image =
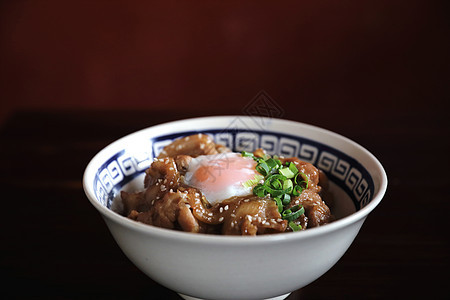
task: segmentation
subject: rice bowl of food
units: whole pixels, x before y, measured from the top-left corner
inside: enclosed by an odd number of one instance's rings
[[[217,116],[182,120],[153,126],[128,135],[107,146],[94,157],[86,168],[83,180],[85,192],[92,205],[99,211],[120,248],[137,267],[158,283],[177,292],[185,299],[283,299],[292,292],[316,280],[336,263],[352,243],[367,216],[380,202],[386,190],[387,178],[382,165],[371,153],[351,140],[330,131],[294,121],[250,116]]]

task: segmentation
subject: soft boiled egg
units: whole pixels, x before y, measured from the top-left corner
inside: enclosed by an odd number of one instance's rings
[[[200,190],[210,204],[214,205],[234,196],[243,196],[252,194],[252,186],[246,187],[242,184],[249,180],[253,180],[258,173],[255,169],[256,163],[251,157],[243,157],[237,153],[223,153],[214,155],[203,155],[192,159],[189,164],[184,180],[185,184]]]

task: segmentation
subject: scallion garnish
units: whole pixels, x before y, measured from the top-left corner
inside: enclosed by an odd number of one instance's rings
[[[279,169],[279,173],[287,177],[288,178],[293,178],[296,174],[294,172],[293,173],[289,167],[286,167]],[[298,169],[297,172],[298,174]]]
[[[259,181],[264,179],[264,176],[263,176],[259,174],[255,174],[254,179],[247,180],[246,182],[242,183],[242,185],[246,188],[252,187],[258,183],[259,183]]]
[[[296,205],[292,207],[284,210],[281,215],[282,215],[282,218],[289,221],[292,221],[296,219],[301,216],[304,212],[304,210],[303,206],[297,205]]]
[[[278,208],[278,212],[281,214],[283,211],[284,206],[282,201],[279,197],[275,197],[274,200],[276,203]]]
[[[267,158],[269,159],[265,160],[266,164],[268,165],[271,170],[278,169],[282,165],[280,160],[271,158]]]
[[[254,154],[250,152],[242,151],[241,154],[243,157],[252,157],[253,159],[254,155]]]
[[[256,170],[261,174],[260,177],[247,181],[243,186],[254,186],[253,190],[253,194],[259,197],[265,197],[268,195],[276,202],[279,211],[283,219],[287,220],[291,229],[294,231],[302,230],[302,227],[293,221],[299,218],[304,212],[303,206],[299,205],[288,207],[292,198],[300,195],[304,190],[308,188],[309,180],[305,173],[299,172],[294,162],[287,162],[284,166],[276,155],[272,157],[266,155],[263,157],[257,157],[251,152],[241,151],[242,157],[252,157],[257,163]]]
[[[266,189],[260,184],[258,184],[258,185],[254,187],[253,192],[253,193],[259,197],[265,197],[268,193]]]
[[[295,232],[296,231],[298,231],[302,229],[302,226],[292,221],[291,221],[288,223],[290,228]]]
[[[286,193],[287,194],[285,194],[281,197],[283,206],[285,206],[289,204],[291,200],[291,196],[290,195]]]
[[[261,174],[264,176],[268,175],[271,169],[267,164],[265,161],[261,161],[263,162],[258,163],[256,167],[256,170]]]

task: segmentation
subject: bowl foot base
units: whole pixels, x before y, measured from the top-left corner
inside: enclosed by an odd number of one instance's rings
[[[291,293],[289,293],[275,297],[264,299],[265,300],[282,300],[288,297]],[[189,296],[179,293],[177,294],[182,298],[186,300],[202,300],[202,299]]]

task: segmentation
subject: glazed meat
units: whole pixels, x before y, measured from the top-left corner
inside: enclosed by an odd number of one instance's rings
[[[284,232],[287,226],[287,221],[282,219],[275,202],[268,198],[261,198],[254,196],[249,198],[243,197],[239,197],[233,198],[228,201],[224,201],[225,206],[223,206],[226,213],[224,215],[224,221],[222,229],[222,234],[227,235],[252,235],[269,233]]]
[[[159,155],[158,158],[170,157],[174,157],[178,155],[188,155],[192,157],[196,157],[200,155],[211,155],[226,152],[230,152],[232,151],[223,145],[215,144],[211,137],[205,134],[200,133],[193,135],[189,136],[176,140],[169,145],[165,147]]]
[[[311,190],[307,189],[308,190],[303,191],[300,195],[292,200],[290,204],[290,208],[296,205],[302,205],[305,210],[304,216],[298,220],[299,224],[303,227],[307,228],[320,226],[332,222],[334,218],[331,213],[330,209],[325,202],[324,202],[319,194]]]
[[[278,158],[280,166],[290,166],[291,170],[297,173],[298,180],[302,186],[298,193],[280,207],[280,200],[273,199],[272,194],[265,193],[261,196],[250,187],[248,193],[241,196],[235,196],[216,202],[213,206],[205,196],[205,191],[190,185],[185,178],[188,172],[192,173],[192,160],[197,160],[197,168],[203,169],[201,177],[205,177],[210,169],[196,158],[206,156],[216,158],[217,154],[232,152],[228,148],[214,143],[210,136],[203,134],[197,134],[176,140],[165,148],[145,172],[144,191],[134,193],[120,192],[123,205],[123,214],[136,221],[164,228],[196,233],[203,233],[229,235],[257,235],[278,233],[320,226],[332,222],[334,218],[328,205],[323,200],[323,196],[327,194],[328,181],[325,174],[312,165],[297,158]],[[258,149],[251,154],[256,159],[268,157],[264,150]],[[259,174],[250,181],[254,188],[258,181],[260,186],[264,176]],[[234,186],[232,190],[242,191],[248,186],[244,185]],[[285,210],[293,210],[292,216],[285,216]],[[223,167],[218,173],[233,171]],[[212,189],[219,185],[218,181],[213,180]],[[302,213],[294,214],[302,206]],[[257,174],[254,168],[253,173],[248,174]],[[271,175],[267,173],[266,178]]]
[[[252,235],[268,233],[282,232],[286,230],[287,222],[282,220],[276,204],[270,199],[263,199],[256,197],[234,197],[210,208],[205,207],[200,195],[195,189],[189,188],[185,189],[181,188],[178,192],[169,191],[160,201],[156,201],[147,211],[139,212],[133,209],[128,216],[130,218],[140,222],[165,228],[174,229],[180,229],[187,232],[204,233],[220,233],[226,235]],[[124,194],[123,196],[130,197]]]
[[[129,215],[129,218],[151,225],[171,229],[175,229],[179,228],[184,231],[197,233],[201,232],[208,233],[208,227],[205,223],[201,223],[195,217],[190,208],[190,200],[188,194],[179,191],[175,192],[171,191],[166,193],[160,201],[155,202],[153,206],[148,210],[144,212],[139,212],[133,209]]]

